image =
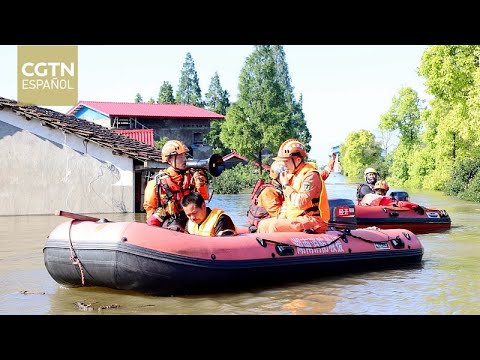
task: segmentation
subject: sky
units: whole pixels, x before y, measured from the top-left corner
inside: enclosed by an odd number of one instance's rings
[[[417,75],[422,55],[429,46],[417,45],[285,45],[284,49],[293,88],[297,101],[303,95],[303,111],[312,137],[309,157],[323,164],[327,163],[332,147],[343,143],[350,132],[366,129],[376,133],[381,115],[388,111],[393,99],[402,87],[408,86],[417,91],[421,99],[429,100],[424,84],[425,79]],[[133,102],[136,94],[140,93],[146,102],[151,96],[156,100],[161,85],[167,80],[172,86],[175,95],[177,90],[182,68],[187,52],[191,53],[204,99],[214,73],[218,72],[222,88],[230,93],[230,103],[237,100],[240,73],[248,56],[255,50],[253,45],[78,45],[78,100],[125,102]],[[0,45],[0,97],[17,100],[17,45]],[[46,107],[65,113],[70,107]]]

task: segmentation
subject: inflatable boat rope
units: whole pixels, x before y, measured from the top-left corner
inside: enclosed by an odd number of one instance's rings
[[[362,237],[354,235],[351,232],[348,228],[344,229],[340,235],[329,243],[324,245],[314,246],[302,246],[294,244],[292,245],[276,241],[258,237],[256,239],[262,247],[266,247],[268,242],[283,247],[283,250],[290,248],[293,255],[293,248],[316,249],[324,248],[329,246],[335,243],[340,239],[347,243],[348,243],[347,235],[360,240],[364,241],[368,243],[385,243],[390,241],[395,249],[404,247],[404,243],[398,235],[394,238],[390,238],[389,234],[386,234],[378,228],[374,227],[369,227],[368,230],[372,230],[377,231],[383,234],[387,235],[388,239],[383,241],[377,241],[366,239]],[[402,234],[410,241],[410,235],[407,233]]]
[[[81,276],[82,286],[86,285],[85,284],[85,279],[83,269],[83,267],[80,260],[77,255],[74,249],[73,250],[73,245],[71,237],[71,232],[73,221],[76,219],[72,219],[71,221],[70,219],[69,229],[69,233],[68,231],[69,237],[70,256],[70,260],[71,260],[73,265],[77,265],[79,268]]]

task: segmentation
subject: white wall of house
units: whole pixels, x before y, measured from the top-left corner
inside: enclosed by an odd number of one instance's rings
[[[133,160],[126,156],[113,155],[112,150],[87,141],[75,135],[64,133],[60,130],[41,125],[41,121],[34,119],[29,121],[7,109],[0,110],[0,215],[18,215],[51,214],[58,210],[63,210],[78,213],[101,213],[134,212],[134,170]]]

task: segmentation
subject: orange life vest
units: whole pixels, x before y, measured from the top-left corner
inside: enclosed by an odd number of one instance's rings
[[[254,232],[257,230],[258,224],[261,220],[272,217],[264,207],[258,206],[258,199],[261,193],[265,188],[269,187],[277,189],[277,187],[271,183],[264,183],[263,179],[259,179],[255,185],[251,197],[251,204],[247,212],[247,219],[249,224],[249,228],[250,232]]]
[[[172,215],[177,214],[181,211],[181,207],[180,203],[184,196],[188,194],[194,190],[194,185],[192,179],[192,175],[188,172],[182,175],[182,180],[181,184],[174,183],[171,178],[166,172],[160,172],[156,177],[156,191],[155,191],[158,203],[158,207],[163,207],[167,215]]]
[[[286,206],[286,218],[289,219],[301,216],[320,216],[324,222],[328,223],[330,216],[330,211],[325,183],[317,170],[310,164],[306,163],[302,169],[294,177],[292,187],[296,192],[300,192],[302,186],[305,178],[312,171],[316,172],[319,176],[322,185],[322,189],[318,198],[314,198],[303,208],[298,208],[291,203],[288,197],[285,198]]]

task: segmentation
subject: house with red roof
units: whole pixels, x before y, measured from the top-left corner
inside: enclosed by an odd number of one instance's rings
[[[13,100],[0,97],[0,151],[3,155],[0,159],[0,165],[3,171],[0,175],[0,198],[4,201],[0,211],[0,216],[52,214],[58,209],[77,213],[108,213],[141,212],[145,185],[153,173],[167,166],[162,161],[160,150],[147,144],[148,139],[142,142],[103,126],[75,117],[37,106],[25,106]]]
[[[251,162],[254,166],[258,167],[258,162],[254,161],[250,161],[245,157],[236,152],[231,152],[231,153],[224,156],[223,157],[224,162],[225,166],[226,169],[230,169],[241,163],[245,165]],[[270,165],[264,164],[262,162],[262,168],[267,171],[271,170],[270,169]]]
[[[205,148],[205,135],[209,133],[211,121],[224,120],[224,116],[189,104],[159,104],[116,102],[82,101],[68,111],[66,115],[72,115],[108,128],[118,130],[129,130],[125,135],[144,142],[146,129],[152,129],[154,141],[164,138],[182,140],[192,151],[192,155],[197,158],[205,158],[211,155],[210,147]]]

